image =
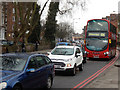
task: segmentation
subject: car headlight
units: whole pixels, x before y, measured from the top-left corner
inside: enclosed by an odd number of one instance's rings
[[[0,82],[0,90],[7,87],[7,83],[6,82],[2,82],[1,84]]]
[[[73,65],[69,64],[66,64],[67,67],[71,67]]]

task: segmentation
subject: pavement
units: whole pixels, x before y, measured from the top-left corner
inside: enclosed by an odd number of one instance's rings
[[[120,55],[119,53],[119,57],[117,61],[105,71],[95,79],[86,86],[84,87],[87,88],[112,88],[110,89],[114,88],[113,89],[117,88],[117,90],[120,90],[120,78],[119,77],[120,73],[119,75],[120,71]],[[120,48],[119,51],[120,53]]]

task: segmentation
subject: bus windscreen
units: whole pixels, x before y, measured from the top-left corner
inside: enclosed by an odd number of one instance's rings
[[[107,49],[108,41],[108,39],[102,38],[101,39],[97,38],[86,38],[86,46],[89,50],[94,51],[102,51],[106,49]]]
[[[89,20],[87,27],[87,31],[108,31],[108,22],[104,20],[91,20],[90,22]]]

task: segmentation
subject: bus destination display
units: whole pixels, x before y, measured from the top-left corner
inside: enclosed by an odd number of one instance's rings
[[[104,32],[88,32],[87,35],[87,37],[106,37],[106,33]]]

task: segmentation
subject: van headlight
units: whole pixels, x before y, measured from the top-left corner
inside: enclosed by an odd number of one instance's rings
[[[6,88],[7,87],[7,83],[6,82],[2,82],[1,84],[0,82],[0,90]]]

